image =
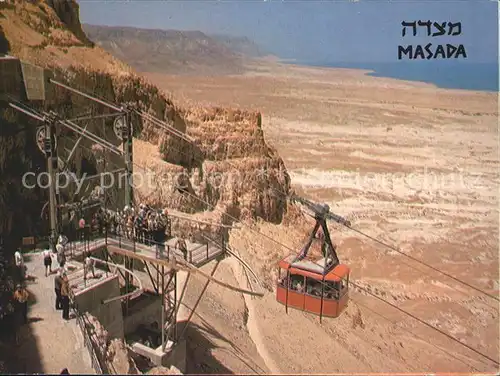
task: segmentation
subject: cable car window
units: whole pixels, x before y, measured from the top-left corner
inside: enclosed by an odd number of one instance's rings
[[[291,288],[296,291],[301,293],[304,292],[304,277],[300,275],[291,275]]]
[[[287,274],[287,270],[279,268],[278,283],[280,285],[286,288],[288,279]]]
[[[334,282],[330,281],[325,283],[325,290],[324,297],[328,299],[338,299],[339,297],[339,289],[338,291],[339,286],[339,282]]]
[[[311,278],[306,278],[306,293],[313,296],[321,297],[321,282]]]

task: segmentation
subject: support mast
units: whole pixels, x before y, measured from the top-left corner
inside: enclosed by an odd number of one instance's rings
[[[55,245],[59,234],[58,219],[56,183],[58,166],[57,150],[55,145],[56,129],[56,120],[53,118],[45,124],[45,144],[47,160],[47,171],[50,177],[49,192],[49,209],[50,231],[50,235],[52,240],[51,244],[54,252],[55,250]]]
[[[132,207],[133,203],[133,137],[131,117],[131,113],[127,112],[122,119],[123,119],[123,150],[125,162],[126,175],[125,188],[125,200],[124,202],[126,206]]]

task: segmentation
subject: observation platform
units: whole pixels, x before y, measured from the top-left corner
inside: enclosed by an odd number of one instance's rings
[[[108,235],[108,238],[98,238],[85,241],[74,241],[66,245],[66,255],[73,258],[80,256],[85,252],[93,253],[110,246],[150,258],[169,261],[173,256],[176,259],[184,259],[184,255],[179,249],[175,248],[176,238],[170,239],[164,243],[164,246],[160,245],[148,245],[124,238]],[[186,241],[187,251],[187,261],[198,268],[212,261],[224,253],[224,250],[220,247]]]

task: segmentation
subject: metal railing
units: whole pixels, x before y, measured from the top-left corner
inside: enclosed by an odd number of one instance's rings
[[[77,250],[79,254],[83,254],[98,245],[99,243],[104,241],[103,246],[110,245],[109,239],[113,239],[116,242],[118,247],[132,251],[135,253],[145,249],[152,250],[154,247],[155,258],[170,260],[172,255],[181,253],[177,248],[164,243],[153,240],[151,237],[144,236],[144,234],[137,235],[134,230],[121,228],[116,229],[113,232],[106,228],[101,233],[96,229],[92,229],[88,227],[74,241],[70,241],[65,247],[65,253],[73,258]],[[196,249],[187,250],[187,260],[191,263],[210,259],[209,243],[199,245]]]
[[[209,244],[205,244],[189,252],[189,262],[192,263],[193,259],[198,260],[201,258],[199,257],[200,255],[203,260],[203,256],[207,257],[205,259],[209,258]]]

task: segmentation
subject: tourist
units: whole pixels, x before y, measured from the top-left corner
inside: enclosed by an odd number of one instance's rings
[[[62,375],[70,375],[70,374],[67,368],[65,368],[59,373]]]
[[[42,253],[45,270],[45,275],[46,277],[53,272],[51,268],[52,264],[51,250],[49,249],[45,249]]]
[[[26,266],[25,267],[23,256],[19,248],[18,248],[15,253],[15,263],[18,273],[18,278],[20,282],[24,281],[25,278]]]
[[[86,257],[84,261],[84,279],[86,279],[89,271],[92,273],[93,278],[96,278],[94,266],[94,261],[91,257],[91,253],[89,252]]]
[[[86,223],[84,218],[82,216],[79,221],[79,239],[83,242],[85,239],[85,229]]]
[[[16,313],[20,318],[22,323],[25,324],[28,322],[27,315],[27,311],[28,299],[29,295],[26,289],[20,284],[18,284],[17,287],[16,291],[14,293],[14,299],[16,306]]]
[[[65,320],[69,320],[69,302],[70,304],[69,295],[70,288],[69,285],[69,281],[67,276],[65,272],[63,272],[62,275],[61,292],[62,314],[62,318]]]
[[[66,258],[64,246],[60,243],[59,242],[56,246],[57,254],[57,261],[59,264],[60,268],[64,268],[64,266],[66,262]]]
[[[61,233],[58,238],[58,242],[57,243],[62,245],[64,248],[68,242],[68,238],[64,235]]]
[[[185,240],[181,238],[178,238],[178,239],[175,246],[177,248],[181,251],[185,260],[187,261],[188,257],[187,258],[188,252]]]
[[[55,277],[54,282],[54,286],[56,297],[56,301],[55,306],[56,310],[60,310],[63,308],[62,303],[61,295],[62,279],[62,271],[60,270]]]

